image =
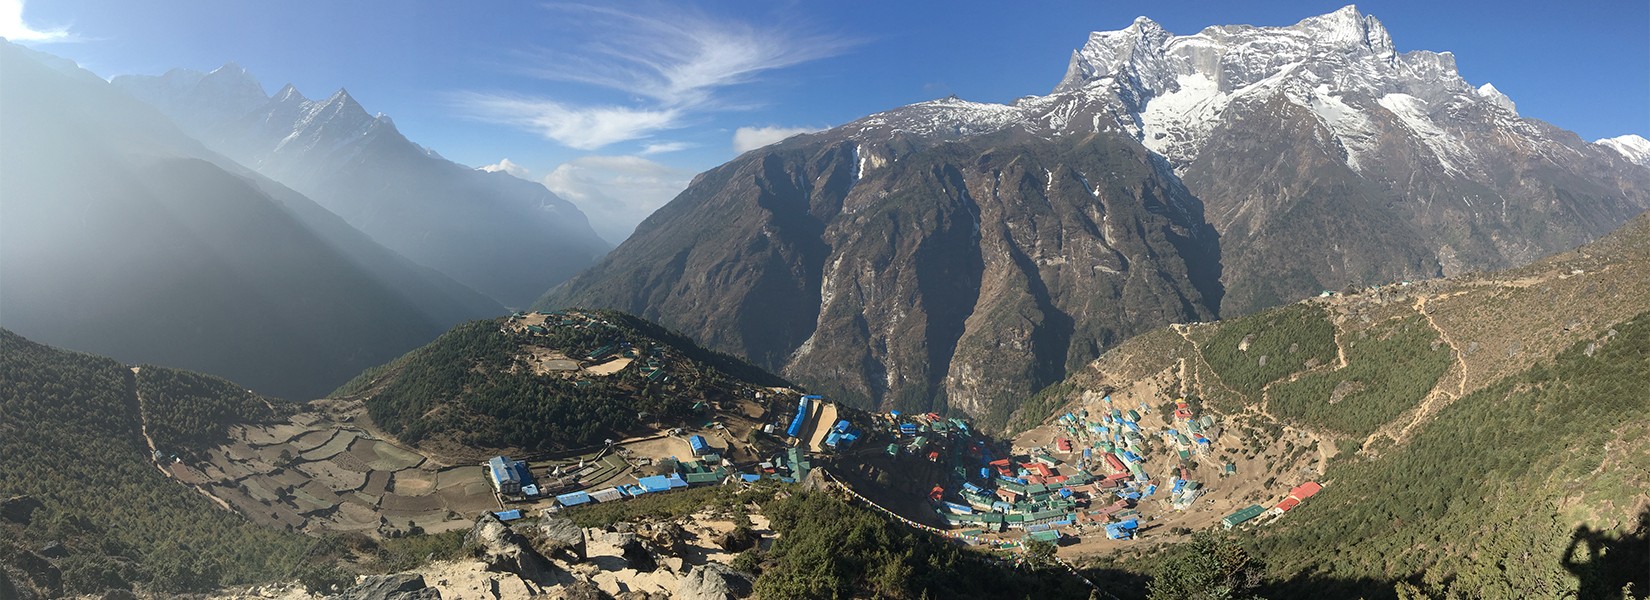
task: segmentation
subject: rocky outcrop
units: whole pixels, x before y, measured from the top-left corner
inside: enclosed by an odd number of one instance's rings
[[[593,583],[586,581],[582,581],[561,587],[549,596],[555,600],[608,600],[613,597],[603,591]]]
[[[623,567],[642,572],[650,572],[658,568],[657,558],[646,548],[637,534],[631,531],[607,531],[596,529],[590,529],[585,531],[591,545],[591,553],[623,559]]]
[[[643,524],[636,532],[638,536],[652,553],[665,557],[683,557],[687,551],[686,544],[688,533],[681,525],[673,522]]]
[[[579,562],[587,557],[587,548],[583,529],[565,518],[547,517],[540,520],[533,528],[529,535],[534,549],[547,558],[558,559],[567,562]]]
[[[716,538],[715,543],[724,550],[731,553],[737,553],[753,547],[759,542],[760,538],[747,527],[738,527]]]
[[[366,577],[355,586],[338,596],[338,600],[441,600],[442,596],[438,590],[428,587],[425,580],[421,575],[402,573],[389,575]]]
[[[488,513],[479,518],[466,538],[466,543],[475,548],[478,555],[488,570],[515,574],[527,581],[542,585],[555,582],[558,569],[534,548],[529,540]]]
[[[749,596],[752,592],[752,582],[748,576],[720,563],[710,563],[696,567],[681,580],[675,592],[675,597],[679,600],[732,600]]]

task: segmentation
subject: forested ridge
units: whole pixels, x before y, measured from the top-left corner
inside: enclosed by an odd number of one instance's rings
[[[638,426],[642,414],[659,421],[685,417],[697,401],[729,398],[752,386],[786,385],[785,381],[738,359],[701,348],[686,337],[639,318],[612,311],[589,311],[594,326],[550,326],[545,333],[534,335],[501,332],[502,319],[476,321],[460,325],[429,344],[383,366],[367,371],[335,392],[335,396],[363,396],[373,423],[405,442],[414,444],[433,436],[446,436],[466,446],[484,448],[518,448],[533,451],[583,447]],[[523,360],[530,347],[553,350],[578,359],[605,348],[632,354],[638,364],[605,377],[537,375]],[[638,365],[651,360],[667,373],[656,379],[646,377]]]

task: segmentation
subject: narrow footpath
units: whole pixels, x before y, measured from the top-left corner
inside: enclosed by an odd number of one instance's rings
[[[132,377],[131,381],[136,410],[140,420],[140,432],[146,443],[152,463],[168,478],[176,480],[172,473],[163,466],[157,456],[158,449],[148,431],[147,422],[147,412],[144,408],[144,403],[141,392],[137,384],[136,377],[142,368],[135,366],[131,368]],[[184,484],[212,501],[225,510],[233,513],[236,512],[228,502],[220,498],[198,485],[190,484]]]

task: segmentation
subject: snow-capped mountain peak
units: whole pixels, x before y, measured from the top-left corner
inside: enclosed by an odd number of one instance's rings
[[[1511,114],[1517,114],[1516,105],[1510,98],[1500,91],[1492,83],[1486,83],[1475,90],[1476,92],[1491,103],[1504,109]]]
[[[262,86],[247,70],[236,63],[230,62],[207,73],[189,69],[171,69],[160,77],[122,76],[114,78],[113,83],[140,99],[161,108],[166,112],[179,112],[186,113],[201,112],[224,118],[237,116],[264,104],[269,99]]]
[[[1390,34],[1378,19],[1351,5],[1280,28],[1243,25],[1212,26],[1192,35],[1174,35],[1149,19],[1139,18],[1122,30],[1093,33],[1073,55],[1066,74],[1050,98],[1020,104],[1059,105],[1051,98],[1076,95],[1089,107],[1058,107],[1045,114],[1070,124],[1072,114],[1097,115],[1094,127],[1117,125],[1178,166],[1193,161],[1212,128],[1233,108],[1251,109],[1278,98],[1314,112],[1344,150],[1349,164],[1358,169],[1358,159],[1380,136],[1376,122],[1395,117],[1427,145],[1443,165],[1461,167],[1474,162],[1470,148],[1444,142],[1432,120],[1439,110],[1475,112],[1517,128],[1516,104],[1489,84],[1475,89],[1459,76],[1452,53],[1424,51],[1396,52]]]
[[[1635,134],[1630,134],[1598,140],[1594,143],[1607,147],[1620,154],[1630,162],[1643,166],[1650,167],[1650,140]]]
[[[1233,128],[1252,116],[1297,125],[1327,154],[1359,174],[1389,173],[1396,157],[1406,157],[1403,168],[1430,168],[1450,179],[1471,179],[1498,159],[1491,154],[1500,151],[1532,152],[1548,158],[1577,151],[1552,136],[1551,126],[1519,117],[1516,104],[1492,84],[1473,86],[1460,77],[1453,53],[1419,50],[1397,53],[1390,34],[1378,19],[1349,6],[1285,26],[1226,25],[1209,27],[1191,35],[1176,35],[1144,16],[1119,30],[1093,32],[1072,55],[1065,76],[1050,95],[1025,97],[1008,104],[978,103],[949,98],[915,104],[872,115],[842,128],[859,142],[867,165],[881,160],[876,141],[894,133],[921,139],[957,139],[1015,128],[1046,138],[1109,131],[1133,137],[1180,173],[1197,159],[1222,128]],[[1632,142],[1608,144],[1631,159],[1641,156]]]
[[[309,101],[293,84],[288,83],[279,90],[272,98],[273,101],[278,103],[305,102]]]
[[[370,119],[371,115],[342,87],[326,99],[319,102],[315,111],[324,113],[334,118]]]
[[[1311,41],[1315,45],[1341,49],[1366,49],[1383,58],[1390,60],[1396,55],[1389,32],[1375,17],[1366,15],[1359,11],[1355,5],[1348,5],[1331,13],[1307,18],[1288,28],[1311,34]]]
[[[340,160],[360,150],[356,142],[380,132],[396,133],[394,126],[387,116],[369,114],[343,87],[323,100],[292,102],[303,97],[293,89],[291,96],[283,92],[269,107],[267,122],[271,124],[292,123],[292,130],[275,146],[274,153],[297,149],[331,155]]]

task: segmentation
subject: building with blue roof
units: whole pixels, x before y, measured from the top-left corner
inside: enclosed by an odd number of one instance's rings
[[[638,478],[638,484],[644,491],[648,493],[668,491],[671,487],[669,479],[663,475],[653,476]]]
[[[580,491],[558,495],[556,498],[558,503],[565,507],[570,507],[590,503],[592,499],[588,492]]]
[[[521,493],[523,482],[520,476],[520,472],[516,469],[515,462],[504,456],[496,456],[488,460],[487,464],[490,481],[498,493],[512,495]],[[524,462],[521,470],[525,470]]]

